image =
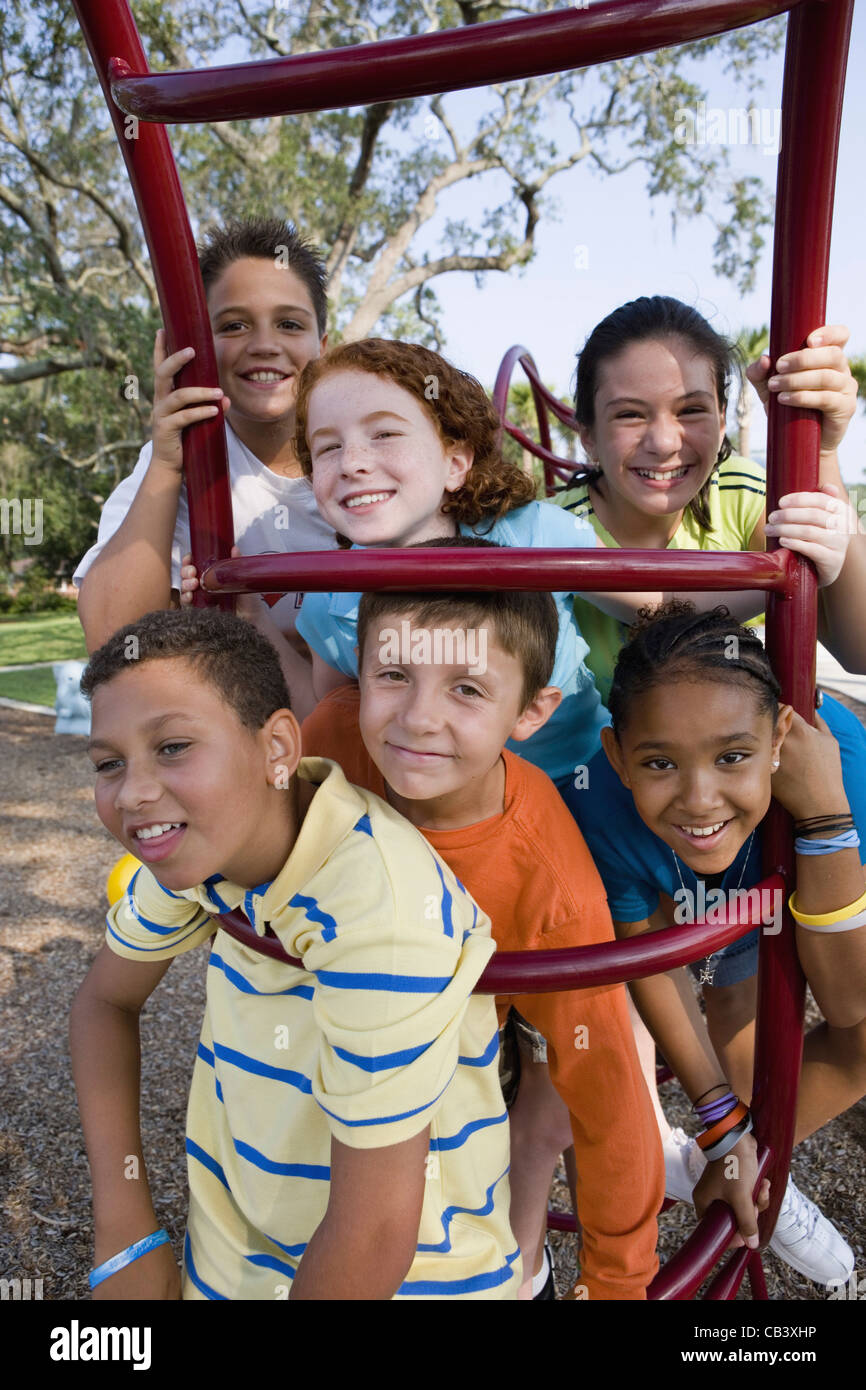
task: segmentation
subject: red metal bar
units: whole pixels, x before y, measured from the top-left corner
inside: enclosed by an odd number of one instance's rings
[[[700,591],[755,589],[786,594],[797,567],[792,552],[780,550],[771,555],[752,552],[716,552],[635,550],[510,548],[494,551],[453,550],[444,547],[434,553],[416,550],[367,548],[349,552],[301,552],[221,560],[202,573],[202,585],[209,593],[249,593],[287,590],[347,592],[373,590],[483,591],[506,588],[549,591],[654,590],[660,587]]]
[[[703,1301],[720,1301],[733,1299],[749,1266],[752,1253],[744,1246],[729,1255],[705,1292]]]
[[[566,460],[551,452],[551,441],[548,411],[571,429],[576,431],[577,423],[572,413],[544,386],[530,353],[520,345],[515,345],[506,352],[498,370],[492,396],[504,429],[527,450],[544,463],[545,490],[549,497],[553,492],[555,477],[569,479],[575,471],[574,461]],[[513,371],[518,362],[523,369],[530,383],[541,443],[537,443],[507,419],[508,397]]]
[[[714,1201],[692,1233],[682,1246],[660,1270],[647,1289],[647,1299],[654,1301],[688,1300],[693,1296],[725,1250],[737,1229],[732,1210],[725,1202]],[[770,1161],[770,1152],[763,1148],[758,1155],[758,1184],[766,1172]]]
[[[113,96],[122,109],[143,119],[177,123],[244,119],[348,107],[464,89],[595,64],[743,27],[790,9],[795,0],[611,0],[579,10],[572,9],[285,58],[185,72],[133,76],[123,61],[112,65]]]
[[[762,923],[752,922],[747,903],[741,916],[733,903],[730,922],[727,908],[718,909],[718,917],[725,919],[709,926],[704,920],[664,929],[623,940],[567,949],[519,952],[497,952],[479,979],[475,993],[522,994],[604,986],[666,971],[717,951]],[[220,924],[227,933],[250,949],[297,967],[303,962],[287,953],[274,933],[258,936],[243,914],[236,911],[219,916]],[[772,877],[755,886],[758,902],[765,901],[763,893],[784,893],[784,880]]]
[[[810,331],[824,322],[836,162],[853,0],[811,1],[790,15],[782,103],[782,138],[777,193],[770,344],[772,360],[801,346]],[[782,933],[772,938],[763,935],[760,944],[753,1108],[756,1136],[773,1151],[770,1204],[758,1223],[762,1243],[768,1240],[775,1226],[785,1187],[793,1139],[803,1040],[804,979],[797,956],[793,924],[786,909]],[[767,616],[767,648],[785,698],[807,719],[813,718],[816,639],[816,584],[814,572],[806,562],[798,559],[796,581],[787,599],[771,598]],[[767,508],[769,512],[785,492],[814,489],[818,483],[819,414],[780,406],[771,398],[768,428]],[[790,819],[775,805],[769,817],[764,842],[764,872],[782,872],[794,882]]]
[[[751,1295],[754,1300],[768,1301],[769,1299],[761,1253],[757,1251],[752,1253],[748,1266],[748,1276]]]
[[[109,61],[119,55],[132,71],[147,73],[148,65],[130,9],[125,0],[74,0],[76,12],[104,93],[139,212],[150,255],[170,354],[187,345],[195,347],[195,359],[176,376],[177,386],[217,386],[218,378],[213,340],[193,237],[172,153],[164,126],[140,124],[123,115],[112,99],[108,76]],[[187,482],[193,560],[200,572],[218,558],[229,555],[234,534],[224,426],[219,417],[187,428],[184,435],[184,471]],[[217,601],[220,607],[234,608],[234,599],[221,596]],[[198,605],[207,604],[208,596],[195,594]]]

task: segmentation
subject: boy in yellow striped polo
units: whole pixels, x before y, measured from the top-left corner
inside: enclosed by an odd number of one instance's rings
[[[213,610],[152,613],[116,633],[93,657],[82,681],[93,707],[92,744],[98,814],[113,835],[145,864],[108,916],[107,938],[75,1000],[71,1023],[73,1065],[94,1187],[95,1265],[90,1281],[97,1298],[279,1299],[512,1298],[520,1282],[520,1260],[509,1225],[507,1121],[497,1075],[498,1035],[493,999],[470,993],[493,951],[488,922],[445,863],[414,828],[376,796],[349,785],[335,763],[301,756],[300,736],[274,649],[247,623]],[[177,954],[211,940],[206,1011],[190,1095],[187,1132],[190,1209],[181,1283],[165,1232],[159,1232],[147,1180],[127,1181],[131,1154],[143,1164],[138,1117],[138,1012]],[[260,955],[221,931],[216,913],[241,908],[260,935],[268,924],[298,967]]]

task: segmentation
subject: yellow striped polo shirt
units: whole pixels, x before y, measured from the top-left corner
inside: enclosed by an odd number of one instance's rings
[[[682,521],[668,544],[667,549],[740,551],[748,549],[750,538],[764,514],[766,491],[766,472],[752,461],[732,455],[717,468],[711,477],[708,506],[712,529],[706,530],[700,526],[690,510],[686,509]],[[603,701],[607,702],[616,660],[629,628],[581,597],[574,597],[574,612],[581,633],[591,650],[584,660],[594,675]],[[619,549],[619,544],[601,523],[593,507],[591,490],[585,482],[556,495],[555,501],[581,519],[589,522],[605,546]],[[756,618],[752,622],[759,623],[764,619]]]
[[[108,915],[107,944],[125,958],[155,960],[169,958],[213,937],[207,981],[207,1005],[189,1099],[187,1133],[190,1211],[185,1247],[183,1297],[188,1299],[269,1300],[287,1298],[296,1269],[328,1206],[331,1136],[352,1147],[372,1149],[401,1143],[431,1125],[423,1205],[415,1258],[395,1298],[513,1299],[520,1279],[520,1258],[509,1224],[508,1125],[498,1079],[498,1031],[493,997],[471,994],[494,949],[489,921],[420,833],[377,796],[349,785],[336,763],[307,757],[298,774],[318,786],[289,857],[276,879],[247,890],[216,875],[199,886],[173,894],[143,867]],[[213,914],[241,907],[260,935],[268,922],[287,952],[304,962],[297,968],[257,953],[221,931]]]

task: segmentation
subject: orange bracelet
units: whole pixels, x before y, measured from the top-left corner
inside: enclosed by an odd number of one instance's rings
[[[726,1134],[743,1120],[748,1113],[748,1107],[741,1101],[732,1110],[712,1127],[697,1138],[697,1143],[702,1150],[711,1147],[715,1142]]]

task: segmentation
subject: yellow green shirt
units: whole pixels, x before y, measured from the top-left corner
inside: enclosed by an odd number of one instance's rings
[[[709,506],[712,530],[702,528],[688,508],[666,549],[737,551],[748,549],[749,540],[764,513],[766,494],[766,477],[763,468],[749,460],[733,455],[718,467],[711,479]],[[628,630],[627,625],[606,614],[585,599],[577,597],[573,600],[575,616],[582,635],[590,650],[584,661],[593,673],[603,701],[608,700],[615,662]],[[591,491],[586,483],[582,483],[553,499],[578,518],[589,522],[605,546],[619,549],[619,544],[602,524],[594,510]]]
[[[188,1105],[187,1135],[190,1211],[185,1247],[183,1295],[187,1299],[270,1300],[287,1298],[297,1266],[328,1205],[331,1136],[352,1147],[373,1149],[399,1143],[431,1125],[424,1198],[415,1259],[395,1298],[513,1299],[520,1280],[520,1257],[509,1225],[508,1126],[498,1078],[498,1029],[493,997],[471,993],[494,949],[488,920],[423,836],[377,796],[349,785],[338,766],[324,759],[303,759],[298,774],[318,786],[289,857],[275,880],[247,890],[216,875],[199,886],[172,894],[144,867],[108,914],[107,944],[127,959],[164,960],[213,938],[207,981],[207,1004]],[[267,922],[301,968],[256,953],[221,931],[213,914],[240,907],[261,935]]]

